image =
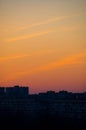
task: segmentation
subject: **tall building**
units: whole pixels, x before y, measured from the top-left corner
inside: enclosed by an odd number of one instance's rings
[[[21,96],[25,96],[23,97],[28,96],[29,92],[29,87],[25,86],[21,87],[17,85],[13,87],[7,87],[6,90],[6,95],[11,96],[20,97]]]

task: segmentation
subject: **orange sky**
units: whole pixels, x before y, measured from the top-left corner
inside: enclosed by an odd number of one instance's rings
[[[30,92],[32,93],[36,92],[37,93],[42,91],[53,90],[57,91],[61,90],[65,90],[77,92],[86,91],[86,40],[85,36],[86,32],[86,0],[71,0],[73,1],[65,0],[30,0],[32,1],[24,0],[4,0],[0,2],[0,30],[0,86],[12,86],[18,84],[24,86],[28,85],[30,88]]]

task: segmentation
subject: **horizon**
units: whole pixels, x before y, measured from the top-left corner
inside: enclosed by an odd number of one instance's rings
[[[56,91],[65,90],[75,92],[81,92],[86,91],[86,40],[85,36],[86,32],[86,0],[58,0],[4,0],[0,2],[0,19],[1,17],[0,24],[0,35],[1,33],[0,40],[0,86],[14,86],[14,84],[19,84],[22,86],[31,86],[30,90],[32,94],[35,93],[43,92],[48,90],[52,90]]]

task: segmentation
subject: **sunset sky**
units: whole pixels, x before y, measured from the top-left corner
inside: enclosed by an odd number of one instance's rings
[[[12,86],[16,85],[25,86],[30,86],[30,93],[36,93],[49,90],[56,90],[54,91],[66,90],[75,92],[79,92],[86,91],[86,0],[0,0],[0,86]]]

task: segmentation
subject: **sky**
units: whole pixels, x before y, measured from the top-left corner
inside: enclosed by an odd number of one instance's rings
[[[46,91],[50,90],[57,91],[65,90],[75,92],[79,92],[86,91],[86,0],[0,0],[0,86],[12,86],[16,85],[25,86],[30,86],[30,93],[37,93]]]

